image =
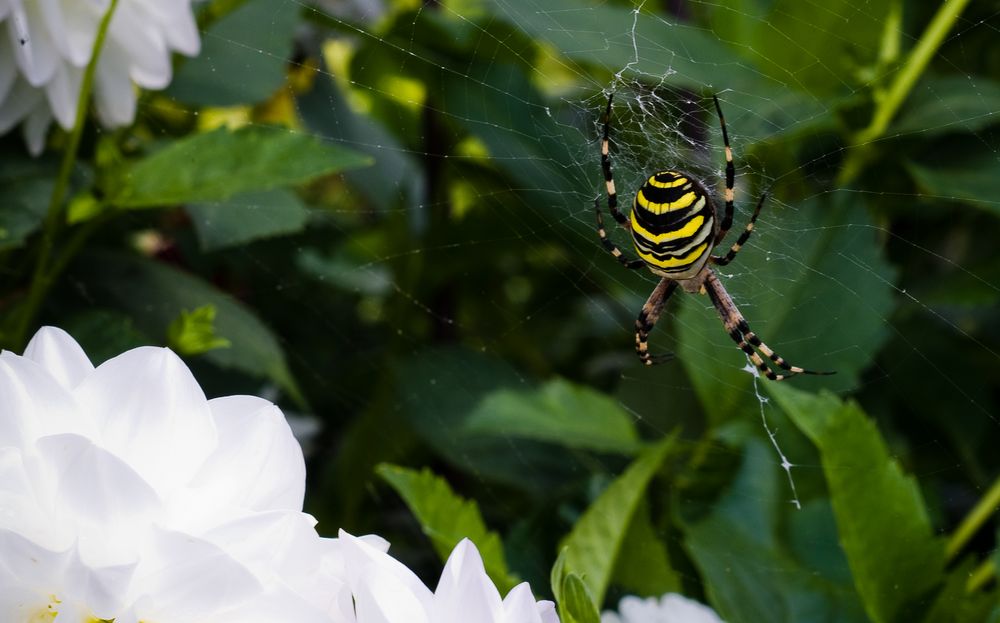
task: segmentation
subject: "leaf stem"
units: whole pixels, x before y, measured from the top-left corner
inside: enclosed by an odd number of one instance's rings
[[[979,529],[1000,506],[1000,478],[998,478],[954,532],[946,545],[946,558],[950,562]]]
[[[112,17],[119,1],[112,0],[102,19],[96,35],[90,60],[85,69],[77,101],[76,115],[46,214],[38,256],[27,296],[18,314],[11,341],[16,348],[22,347],[27,331],[33,320],[41,303],[59,272],[49,270],[50,260],[62,219],[63,205],[79,147],[85,123],[97,65]]]
[[[971,594],[984,586],[997,575],[997,565],[991,556],[983,561],[970,575],[966,584],[966,591]]]
[[[870,143],[881,137],[888,128],[890,122],[924,71],[931,58],[937,50],[967,4],[969,0],[944,0],[924,32],[902,66],[896,74],[889,88],[879,100],[869,125],[853,136],[837,181],[838,186],[844,186],[853,180],[866,164],[870,156]]]

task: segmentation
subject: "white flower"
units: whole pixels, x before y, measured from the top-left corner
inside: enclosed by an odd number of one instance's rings
[[[0,135],[20,122],[30,151],[36,155],[42,151],[47,130],[53,118],[65,129],[73,128],[83,71],[90,60],[100,21],[110,5],[110,0],[0,0],[0,26],[6,30],[7,37],[0,36]],[[162,89],[168,85],[172,76],[171,55],[174,50],[192,57],[200,51],[200,38],[191,8],[191,0],[119,0],[98,61],[93,88],[95,107],[99,120],[107,127],[119,127],[131,123],[135,115],[136,95],[133,84],[150,89]]]
[[[626,596],[619,603],[619,613],[607,611],[602,614],[601,623],[724,623],[710,607],[676,593],[668,593],[657,599],[652,597],[643,599],[635,596]]]
[[[406,567],[379,548],[341,531],[339,540],[342,544],[355,604],[357,623],[559,623],[553,603],[549,601],[536,602],[527,583],[523,583],[512,589],[504,599],[486,573],[478,549],[466,538],[456,546],[446,564],[436,589],[433,593]]]
[[[44,328],[33,338],[22,357],[9,352],[0,353],[0,622],[17,623],[53,620],[60,623],[113,619],[117,622],[196,623],[351,622],[353,615],[341,541],[318,537],[311,517],[301,512],[305,471],[301,451],[277,407],[259,398],[236,396],[207,400],[184,363],[167,349],[145,347],[131,350],[94,368],[78,344],[60,329]],[[386,546],[380,539],[352,540],[375,551]]]

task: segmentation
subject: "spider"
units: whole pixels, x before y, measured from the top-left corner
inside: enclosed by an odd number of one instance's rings
[[[726,164],[725,209],[720,224],[716,205],[703,183],[686,173],[673,170],[658,171],[649,177],[636,194],[629,218],[619,211],[609,152],[610,120],[614,93],[608,96],[601,145],[601,160],[606,186],[608,208],[617,223],[629,231],[639,259],[629,259],[607,236],[600,207],[600,198],[595,198],[597,233],[605,249],[625,267],[631,269],[646,267],[661,279],[643,306],[636,320],[635,350],[640,360],[648,366],[671,359],[673,354],[651,355],[648,350],[648,336],[661,314],[667,301],[679,285],[685,292],[707,294],[718,312],[730,337],[749,358],[758,371],[770,380],[779,381],[798,374],[827,375],[833,372],[817,372],[790,365],[755,335],[710,265],[725,266],[731,262],[751,235],[768,193],[762,194],[746,227],[724,257],[712,255],[712,251],[727,235],[733,222],[735,169],[726,125],[718,99],[713,95],[724,141]],[[779,375],[765,362],[757,351],[787,373]]]

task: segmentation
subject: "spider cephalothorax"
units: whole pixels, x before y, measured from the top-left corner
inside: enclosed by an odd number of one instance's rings
[[[613,95],[608,98],[601,144],[601,159],[606,186],[608,207],[616,222],[630,231],[634,248],[640,259],[631,260],[607,237],[600,208],[599,199],[595,199],[598,234],[603,245],[621,264],[631,269],[646,267],[661,279],[644,305],[636,321],[636,352],[643,363],[650,365],[669,359],[669,355],[653,356],[648,351],[648,335],[659,318],[666,302],[678,286],[688,293],[706,293],[721,317],[728,333],[761,374],[772,380],[782,380],[796,374],[831,374],[827,372],[816,372],[790,365],[755,335],[710,266],[723,266],[731,262],[752,233],[766,196],[762,195],[745,229],[724,257],[712,255],[714,249],[726,236],[733,221],[735,169],[725,121],[717,98],[713,97],[722,130],[726,162],[725,209],[720,222],[716,204],[703,184],[688,173],[671,170],[659,171],[648,177],[636,194],[629,218],[619,211],[610,158],[610,122]],[[779,375],[761,358],[761,354],[789,374]]]

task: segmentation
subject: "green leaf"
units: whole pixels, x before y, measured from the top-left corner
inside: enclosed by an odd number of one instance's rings
[[[445,109],[487,148],[492,164],[501,168],[521,185],[523,196],[541,209],[547,210],[552,220],[565,220],[565,205],[547,198],[554,190],[575,193],[590,186],[580,167],[566,167],[564,163],[573,162],[586,146],[579,133],[557,123],[550,113],[547,105],[522,68],[514,65],[483,62],[466,68],[465,73],[471,72],[472,81],[449,73],[441,87]],[[584,231],[585,222],[580,224],[580,231]]]
[[[167,327],[167,345],[180,355],[198,355],[219,348],[227,348],[232,345],[229,340],[216,334],[214,324],[216,313],[215,307],[211,305],[204,305],[192,311],[182,310],[179,316]]]
[[[153,343],[157,338],[138,330],[130,316],[121,312],[103,308],[91,308],[79,314],[74,314],[59,324],[83,347],[84,351],[95,365],[99,364],[128,350]]]
[[[935,534],[919,489],[914,479],[904,474],[898,463],[892,459],[874,424],[854,402],[843,402],[828,392],[814,395],[783,385],[772,384],[767,387],[778,404],[819,449],[842,547],[847,557],[856,586],[869,616],[877,623],[896,621],[929,590],[941,581],[944,565],[944,544]]]
[[[716,271],[754,332],[790,363],[811,369],[836,371],[832,377],[799,376],[789,382],[802,387],[825,387],[845,391],[856,387],[861,373],[873,360],[890,333],[886,320],[894,306],[893,285],[895,270],[885,261],[877,228],[862,202],[852,193],[838,193],[832,201],[805,201],[783,206],[773,199],[765,206],[752,237],[732,264]],[[674,303],[680,306],[674,326],[678,341],[677,352],[706,412],[714,422],[721,423],[759,405],[751,375],[744,370],[748,360],[724,330],[721,319],[706,296],[676,293],[664,316],[671,315]],[[738,230],[744,220],[738,211],[733,230]]]
[[[294,33],[302,6],[294,2],[267,0],[250,0],[211,26],[202,37],[202,47],[197,57],[183,60],[167,91],[170,97],[190,104],[208,106],[227,106],[257,103],[267,98],[285,82],[288,64],[294,42]]]
[[[645,75],[655,82],[700,90],[712,84],[749,92],[750,85],[760,85],[762,79],[758,72],[724,43],[702,28],[628,7],[605,2],[582,3],[577,0],[549,0],[542,8],[530,0],[493,0],[486,4],[496,16],[506,20],[552,46],[571,59],[588,63],[615,72],[625,69],[633,76]],[[657,42],[647,48],[642,42]],[[642,54],[636,57],[636,42]],[[707,58],[714,59],[711,63],[700,61]],[[782,85],[769,82],[774,88]]]
[[[305,248],[298,255],[296,261],[298,267],[305,273],[327,284],[351,293],[372,296],[385,296],[393,290],[393,276],[391,270],[383,263],[358,258],[347,249],[341,249],[327,257],[313,248]]]
[[[263,191],[300,184],[320,176],[370,164],[371,158],[338,146],[325,144],[313,136],[274,126],[247,126],[233,131],[223,128],[181,139],[140,161],[119,177],[118,185],[110,191],[109,203],[122,208],[142,208],[194,202],[220,201],[241,193]]]
[[[465,499],[454,493],[446,481],[426,468],[420,471],[388,464],[382,464],[376,467],[377,473],[396,490],[406,503],[443,561],[447,559],[456,545],[464,538],[470,539],[477,547],[482,557],[486,570],[503,595],[521,581],[508,570],[499,535],[487,528],[475,501]]]
[[[259,239],[300,232],[304,229],[309,217],[309,211],[294,192],[282,189],[241,194],[230,199],[211,203],[198,203],[185,206],[192,221],[202,249],[208,251],[244,244]]]
[[[465,431],[474,434],[505,435],[553,443],[572,448],[608,452],[633,453],[639,448],[639,438],[631,418],[614,400],[603,394],[583,386],[579,386],[562,379],[555,379],[536,389],[501,389],[486,396],[465,422]]]
[[[893,0],[871,0],[862,4],[849,0],[828,0],[819,11],[816,6],[796,0],[776,0],[767,4],[766,12],[754,15],[726,12],[726,17],[752,23],[752,39],[742,48],[758,67],[773,78],[821,97],[839,93],[848,94],[859,85],[866,82],[873,66],[879,62],[884,27]]]
[[[596,604],[586,583],[576,573],[570,573],[563,578],[561,593],[563,597],[559,604],[561,620],[567,623],[600,623],[600,615]]]
[[[761,440],[751,439],[744,448],[743,460],[737,475],[728,488],[713,502],[707,515],[682,521],[685,545],[702,578],[711,603],[727,623],[798,623],[804,621],[823,623],[868,623],[854,588],[840,571],[829,575],[830,565],[824,562],[815,567],[816,555],[809,559],[798,559],[783,540],[782,525],[787,521],[798,522],[807,520],[798,516],[804,511],[813,516],[812,504],[807,502],[800,511],[788,501],[788,485],[772,447]],[[836,534],[825,522],[806,523],[811,544],[836,543]]]
[[[376,121],[373,115],[355,113],[330,75],[321,74],[316,77],[312,90],[298,96],[298,110],[309,129],[327,139],[352,146],[375,157],[374,165],[345,173],[345,178],[352,188],[365,196],[373,205],[382,210],[397,208],[401,205],[415,210],[423,197],[425,180],[415,158],[396,137]],[[379,52],[384,52],[386,46],[379,41],[371,44]]]
[[[669,592],[679,592],[681,588],[681,577],[673,568],[667,554],[667,546],[652,524],[648,504],[642,503],[635,513],[618,556],[612,578],[612,583],[620,587],[629,594],[645,597],[658,597]]]
[[[621,476],[611,483],[585,512],[561,544],[561,548],[565,548],[565,567],[570,572],[579,574],[594,598],[594,603],[602,603],[630,527],[645,495],[648,485],[675,444],[676,435],[671,435],[643,451]]]
[[[933,164],[912,162],[907,163],[907,168],[916,181],[922,192],[935,196],[938,205],[947,205],[939,200],[951,200],[961,202],[996,216],[1000,216],[1000,201],[996,196],[996,181],[1000,176],[1000,161],[991,150],[978,147],[960,153],[948,154]]]
[[[550,587],[557,603],[560,604],[560,610],[562,610],[562,604],[565,600],[563,591],[564,585],[564,580],[568,573],[565,565],[567,549],[562,548],[550,572]]]
[[[944,584],[931,605],[920,619],[926,623],[976,623],[993,620],[990,615],[1000,602],[995,587],[991,590],[978,590],[970,593],[968,587],[970,578],[975,574],[976,562],[974,558],[968,558],[956,565],[948,574]]]
[[[92,291],[95,297],[113,302],[131,315],[137,328],[150,336],[163,336],[169,324],[185,310],[209,305],[216,309],[215,330],[233,343],[230,348],[210,350],[202,358],[222,368],[234,370],[253,376],[270,379],[302,405],[304,399],[288,368],[283,351],[275,335],[253,312],[241,303],[198,278],[161,263],[125,254],[100,252],[89,255],[80,264],[80,268],[72,277]]]
[[[40,228],[45,216],[54,185],[52,177],[58,165],[46,158],[35,160],[23,155],[7,154],[0,155],[0,251],[19,247],[33,233]]]
[[[472,350],[456,348],[426,349],[401,362],[394,371],[396,379],[396,399],[399,411],[409,425],[429,446],[450,463],[481,478],[492,480],[539,495],[550,495],[552,490],[578,478],[585,460],[579,453],[544,443],[503,435],[481,435],[468,432],[464,423],[487,395],[497,390],[525,387],[524,376],[508,363]]]
[[[1000,83],[981,76],[950,75],[924,78],[914,89],[898,117],[888,131],[887,135],[917,133],[928,136],[959,132],[976,132],[1000,122]]]

